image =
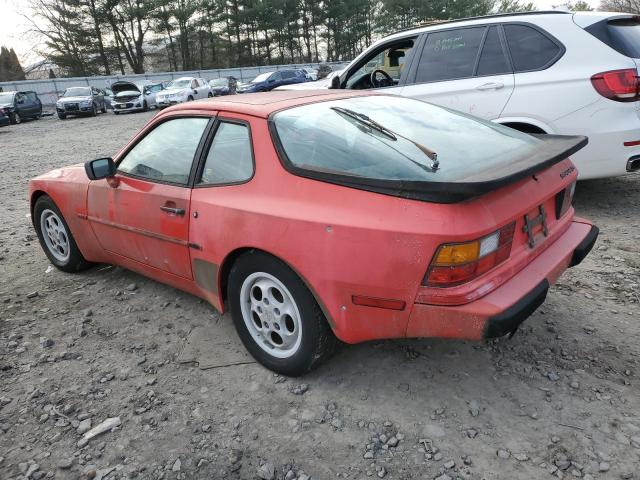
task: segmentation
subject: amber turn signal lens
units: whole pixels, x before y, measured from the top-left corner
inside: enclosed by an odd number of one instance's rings
[[[467,243],[443,245],[439,250],[434,263],[438,265],[456,265],[468,263],[478,259],[480,248],[480,242],[475,241]]]

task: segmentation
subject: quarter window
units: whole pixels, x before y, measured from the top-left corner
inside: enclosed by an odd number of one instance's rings
[[[428,35],[417,70],[416,83],[446,80],[468,78],[473,76],[476,61],[483,36],[486,27],[478,27],[450,30],[432,33]]]
[[[493,26],[489,30],[484,43],[481,54],[476,75],[479,76],[496,75],[510,72],[510,68],[508,63],[499,37],[499,33],[497,27]]]
[[[529,26],[516,24],[505,24],[503,28],[505,33],[514,66],[515,72],[523,72],[542,69],[551,63],[559,55],[561,51],[560,47],[541,32]]]
[[[221,121],[217,129],[206,159],[199,183],[209,185],[237,183],[245,181],[251,178],[253,174],[253,158],[249,130],[246,125]]]
[[[188,183],[191,168],[198,145],[209,120],[205,118],[181,118],[167,121],[156,127],[131,149],[118,166],[118,170],[123,173],[155,181],[173,183],[184,185]]]

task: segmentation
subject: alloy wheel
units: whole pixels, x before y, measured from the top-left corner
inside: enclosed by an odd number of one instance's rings
[[[40,216],[40,223],[43,239],[48,249],[55,259],[64,263],[69,259],[70,253],[70,245],[69,236],[64,224],[58,215],[53,211],[49,209],[45,209]]]
[[[257,272],[248,276],[243,282],[240,294],[241,310],[244,322],[250,334],[257,345],[271,356],[278,358],[287,358],[292,356],[299,350],[302,338],[302,327],[299,310],[292,295],[282,282],[272,275],[264,272]]]

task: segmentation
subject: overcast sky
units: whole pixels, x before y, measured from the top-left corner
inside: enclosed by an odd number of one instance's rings
[[[0,44],[10,48],[14,48],[24,67],[37,61],[41,58],[35,51],[43,49],[36,43],[42,40],[36,36],[28,33],[31,27],[29,21],[22,16],[30,13],[27,6],[28,0],[0,0],[0,18],[2,25],[0,28]],[[550,9],[555,5],[562,3],[565,0],[532,0],[539,10]],[[595,9],[599,4],[599,0],[587,0]]]

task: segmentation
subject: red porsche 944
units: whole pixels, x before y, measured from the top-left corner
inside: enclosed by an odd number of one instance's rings
[[[98,262],[116,264],[207,299],[220,313],[228,309],[241,339],[251,354],[266,367],[287,375],[304,374],[329,357],[339,340],[348,343],[384,338],[436,337],[480,340],[512,333],[544,300],[548,290],[565,269],[581,262],[595,243],[599,231],[586,220],[575,217],[572,202],[577,172],[568,157],[587,143],[579,136],[533,136],[413,99],[371,93],[326,91],[322,92],[274,92],[187,103],[159,112],[114,158],[104,158],[46,173],[30,181],[29,192],[33,222],[45,254],[59,269],[73,273]]]

